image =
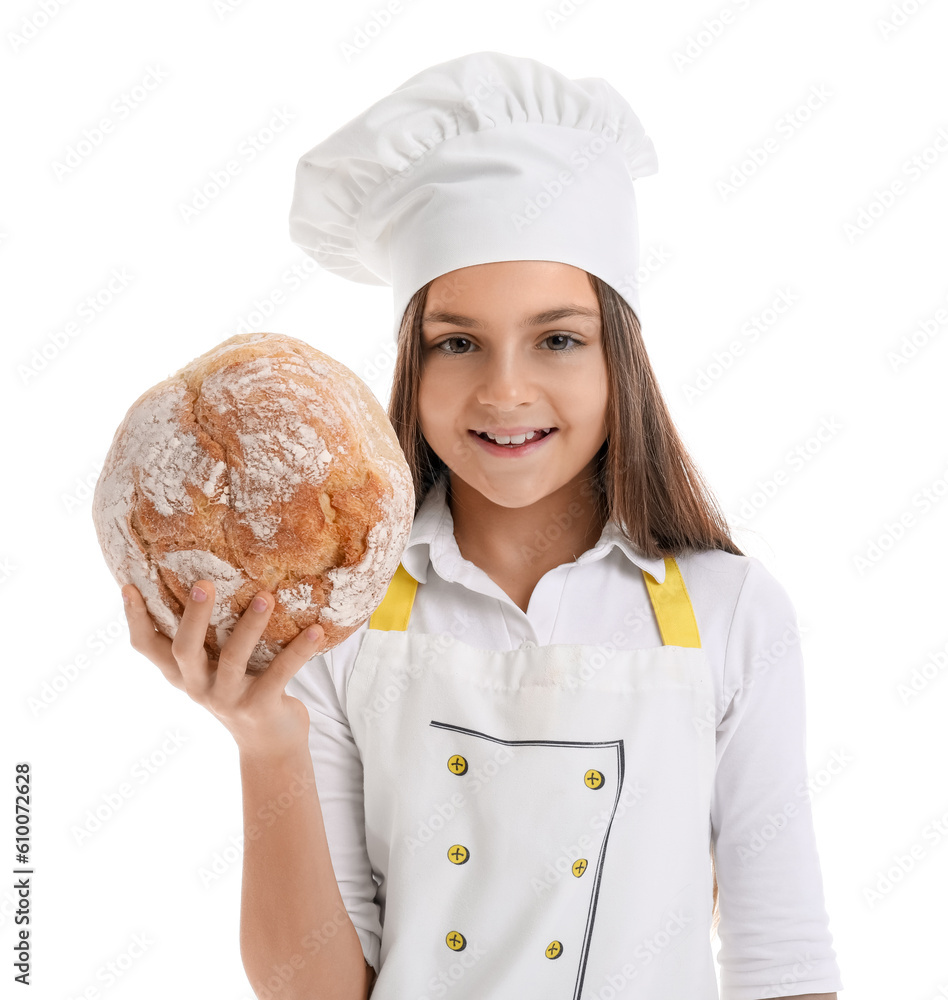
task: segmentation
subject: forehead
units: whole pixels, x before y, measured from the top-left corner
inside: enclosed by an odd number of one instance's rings
[[[599,316],[598,299],[587,272],[573,266],[549,261],[505,261],[470,266],[441,275],[431,283],[426,298],[424,322],[460,322],[475,327],[502,319],[507,323],[514,317],[523,324],[549,322],[568,317],[595,321]]]

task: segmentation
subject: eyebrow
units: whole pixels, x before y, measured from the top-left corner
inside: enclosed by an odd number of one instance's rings
[[[584,316],[600,320],[600,312],[575,305],[568,305],[547,310],[525,319],[520,325],[523,327],[541,325],[572,316]],[[458,314],[445,311],[433,311],[422,316],[422,323],[430,323],[437,322],[479,329],[483,329],[484,324],[472,318]]]

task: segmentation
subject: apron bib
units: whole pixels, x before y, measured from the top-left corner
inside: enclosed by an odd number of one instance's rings
[[[603,1000],[718,999],[711,945],[710,803],[715,763],[714,699],[712,681],[688,595],[675,560],[667,556],[664,584],[642,571],[664,645],[644,650],[617,650],[613,644],[544,646],[500,652],[473,648],[451,637],[407,632],[417,582],[400,566],[370,623],[348,683],[349,723],[363,762],[367,850],[377,879],[382,921],[381,968],[372,1000]]]

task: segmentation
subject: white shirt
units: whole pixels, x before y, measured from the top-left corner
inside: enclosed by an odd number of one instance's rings
[[[721,917],[719,962],[722,1000],[757,1000],[761,997],[838,991],[843,988],[829,929],[806,780],[804,675],[795,611],[786,592],[758,559],[716,550],[676,555],[712,673],[715,698],[716,764],[711,814]],[[640,570],[664,581],[664,560],[645,558],[610,521],[596,544],[573,562],[551,569],[537,582],[525,614],[481,569],[460,555],[443,484],[431,488],[416,516],[401,564],[419,582],[408,630],[450,636],[478,649],[509,650],[532,645],[614,643],[618,649],[642,649],[663,645]],[[303,702],[311,713],[310,752],[335,875],[368,962],[378,969],[382,923],[366,844],[361,760],[347,720],[346,686],[368,627],[368,621],[342,644],[308,662],[285,688]]]

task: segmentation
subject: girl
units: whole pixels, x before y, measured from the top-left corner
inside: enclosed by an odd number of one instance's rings
[[[654,151],[629,106],[602,80],[571,81],[534,60],[475,52],[422,72],[305,155],[298,168],[290,232],[319,262],[356,280],[392,283],[395,291],[398,350],[389,414],[413,473],[417,504],[412,536],[381,606],[350,639],[320,656],[321,631],[298,635],[256,680],[245,675],[247,659],[265,627],[274,596],[262,592],[237,624],[216,665],[202,650],[214,597],[214,581],[198,581],[173,643],[155,631],[135,587],[125,587],[132,644],[227,726],[239,746],[246,825],[240,947],[257,997],[421,998],[718,998],[712,941],[720,918],[720,996],[727,1000],[783,996],[832,998],[841,986],[828,926],[806,785],[803,678],[794,610],[784,590],[758,560],[741,554],[674,429],[642,344],[634,280],[637,252],[631,179],[654,171]]]

